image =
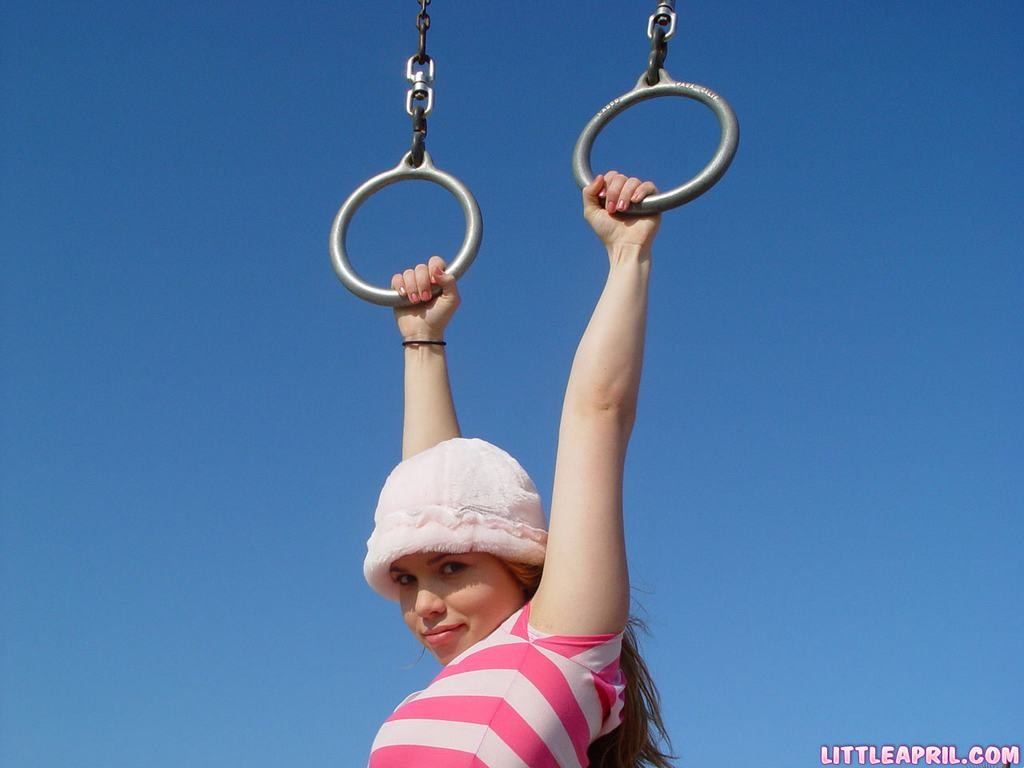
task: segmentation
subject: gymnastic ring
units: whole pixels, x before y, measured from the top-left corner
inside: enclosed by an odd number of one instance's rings
[[[341,282],[355,295],[369,302],[385,306],[407,306],[409,300],[394,290],[377,287],[363,280],[353,268],[349,260],[346,245],[348,227],[356,211],[375,193],[392,184],[409,180],[424,180],[437,184],[451,192],[460,204],[466,220],[465,235],[459,251],[447,266],[446,272],[459,279],[476,257],[482,238],[482,216],[477,202],[466,186],[453,176],[435,168],[429,153],[425,152],[420,167],[411,166],[411,152],[406,154],[397,166],[364,182],[345,200],[335,216],[329,238],[329,248],[333,267]]]
[[[640,102],[665,96],[676,96],[690,98],[705,104],[715,113],[721,128],[720,142],[710,162],[693,178],[679,187],[648,197],[641,202],[631,204],[623,213],[631,215],[651,215],[685,204],[707,191],[725,174],[736,152],[739,138],[739,128],[736,116],[729,104],[718,94],[701,85],[673,80],[665,70],[660,69],[658,84],[646,85],[646,73],[641,77],[634,89],[615,99],[603,108],[588,122],[577,139],[572,158],[574,176],[581,189],[589,185],[593,180],[590,156],[596,136],[618,114]]]

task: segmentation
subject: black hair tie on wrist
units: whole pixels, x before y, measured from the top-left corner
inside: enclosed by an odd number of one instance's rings
[[[446,346],[446,342],[442,340],[408,340],[402,342],[402,346],[406,347],[417,344],[429,345]]]

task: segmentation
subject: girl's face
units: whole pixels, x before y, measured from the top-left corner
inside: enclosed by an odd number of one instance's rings
[[[471,553],[457,554],[425,552],[407,555],[392,563],[390,577],[399,585],[400,603],[405,623],[417,638],[442,664],[446,664],[472,645],[488,636],[506,619],[526,603],[523,588],[499,558],[487,553]]]

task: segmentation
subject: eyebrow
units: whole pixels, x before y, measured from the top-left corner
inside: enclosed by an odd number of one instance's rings
[[[433,565],[443,559],[454,556],[456,553],[442,553],[431,558],[427,562],[427,566]],[[389,570],[389,572],[408,573],[405,569],[392,565]]]

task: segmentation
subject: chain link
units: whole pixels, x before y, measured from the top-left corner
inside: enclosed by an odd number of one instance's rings
[[[425,141],[427,133],[427,127],[424,107],[418,105],[414,110],[412,118],[413,128],[412,144],[410,152],[410,163],[414,168],[418,168],[423,163],[425,148]]]
[[[674,0],[662,0],[658,5],[654,13],[649,17],[647,32],[648,36],[651,40],[651,51],[649,57],[645,80],[648,85],[656,85],[659,81],[659,71],[663,69],[667,51],[667,42],[674,36],[676,29],[676,14],[674,8]]]
[[[658,25],[653,30],[651,50],[649,57],[645,81],[648,85],[654,85],[658,83],[660,70],[663,69],[665,60],[667,53],[666,32],[663,26]]]

